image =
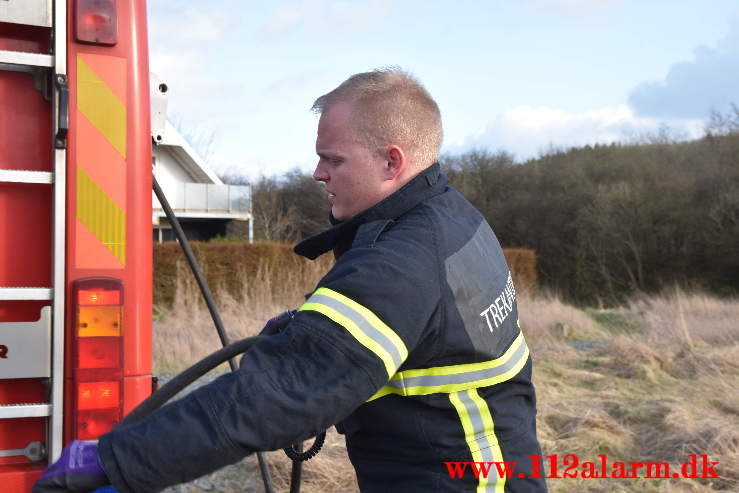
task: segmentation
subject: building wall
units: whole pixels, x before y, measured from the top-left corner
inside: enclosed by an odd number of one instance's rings
[[[154,171],[157,181],[170,202],[173,200],[172,194],[177,193],[172,186],[178,183],[187,182],[200,182],[196,178],[188,173],[176,160],[173,155],[169,152],[165,146],[155,147],[153,149],[153,153],[155,165]],[[160,208],[161,206],[152,191],[152,200],[154,208]]]
[[[155,176],[170,205],[175,208],[184,203],[184,198],[179,195],[185,193],[185,183],[213,183],[224,186],[217,177],[210,171],[204,171],[192,162],[187,161],[189,154],[183,155],[183,148],[166,144],[153,147],[154,169]],[[238,237],[246,241],[249,241],[250,224],[246,221],[239,221],[231,219],[214,217],[211,213],[209,218],[179,218],[188,239],[206,241],[213,237],[224,236]],[[167,241],[175,239],[167,220],[158,216],[162,211],[156,212],[153,218],[153,232],[155,241]],[[153,209],[161,209],[161,205],[152,192]],[[185,158],[185,162],[180,161]],[[187,203],[192,204],[192,200]]]

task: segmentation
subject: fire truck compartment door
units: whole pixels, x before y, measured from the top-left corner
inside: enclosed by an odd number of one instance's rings
[[[5,22],[18,24],[48,27],[52,27],[52,0],[0,0],[0,22]]]
[[[31,378],[51,377],[51,307],[47,306],[41,309],[40,319],[35,322],[16,322],[0,323],[0,379]]]

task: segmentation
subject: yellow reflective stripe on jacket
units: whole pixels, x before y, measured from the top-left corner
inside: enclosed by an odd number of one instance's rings
[[[454,392],[449,395],[450,401],[455,408],[460,419],[465,434],[465,438],[474,461],[479,463],[504,462],[502,452],[495,434],[494,423],[488,406],[484,399],[480,397],[475,388],[459,392]],[[500,476],[496,467],[492,464],[487,475],[480,474],[476,493],[503,493],[506,478]]]
[[[381,359],[388,373],[388,377],[392,376],[408,356],[407,348],[399,336],[369,309],[341,294],[328,288],[322,287],[314,292],[300,310],[311,310],[321,313],[344,328],[361,344]]]
[[[522,332],[521,331],[503,355],[498,358],[484,362],[437,367],[425,369],[414,369],[398,372],[392,376],[388,383],[370,398],[368,402],[389,394],[408,396],[438,393],[450,393],[493,385],[506,381],[516,375],[524,366],[530,354]]]

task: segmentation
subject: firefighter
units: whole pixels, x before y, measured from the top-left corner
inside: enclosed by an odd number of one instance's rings
[[[313,178],[324,183],[331,210],[331,227],[297,244],[295,252],[312,260],[332,250],[337,262],[282,331],[259,342],[243,357],[239,371],[227,374],[155,412],[146,421],[104,434],[97,442],[72,442],[33,488],[35,493],[52,491],[59,486],[76,492],[110,483],[121,492],[150,492],[190,480],[237,461],[253,451],[278,449],[314,436],[333,425],[344,435],[361,491],[391,493],[446,491],[546,492],[545,480],[532,478],[532,457],[541,453],[535,430],[536,408],[529,351],[519,325],[515,289],[500,246],[490,226],[476,209],[448,184],[436,161],[443,137],[439,108],[428,92],[409,74],[394,68],[356,74],[314,102],[313,109],[320,116],[316,144],[318,161]],[[466,474],[454,478],[445,462],[518,462],[513,477],[501,477],[494,466],[487,478]]]

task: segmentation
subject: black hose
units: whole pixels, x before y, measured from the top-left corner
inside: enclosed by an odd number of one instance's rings
[[[185,387],[201,376],[228,359],[231,371],[235,371],[237,367],[234,357],[246,351],[258,338],[252,337],[230,344],[212,294],[206,282],[178,219],[171,208],[155,177],[152,177],[153,189],[174,231],[198,284],[212,318],[222,344],[223,348],[207,357],[177,376],[138,406],[121,421],[119,427],[134,423],[143,419],[156,409],[165,403]],[[301,484],[302,462],[308,460],[318,454],[325,440],[325,432],[318,435],[308,451],[302,452],[302,443],[283,449],[286,454],[292,461],[291,484],[290,493],[299,493]],[[258,461],[266,493],[273,493],[274,489],[272,482],[268,464],[263,452],[257,452]]]
[[[323,432],[316,436],[314,442],[308,450],[304,452],[302,450],[302,442],[283,449],[284,452],[290,460],[303,462],[315,457],[320,451],[325,441],[326,433]]]
[[[292,464],[291,475],[291,480],[290,493],[299,493],[301,484],[302,466],[303,462],[298,460],[293,460]],[[297,443],[292,446],[291,450],[299,453],[302,452],[302,443]]]
[[[143,401],[118,423],[117,427],[123,427],[141,422],[186,387],[211,370],[228,360],[246,351],[257,342],[268,336],[254,336],[233,343],[207,356],[176,376]],[[325,432],[317,437],[314,443],[308,451],[302,453],[302,443],[294,445],[292,450],[297,456],[287,455],[293,460],[291,475],[290,493],[299,493],[301,484],[302,466],[303,461],[310,459],[319,452],[325,438]]]
[[[174,230],[177,238],[195,277],[217,330],[222,346],[226,347],[229,343],[219,312],[215,304],[212,294],[198,265],[197,261],[181,226],[162,191],[155,177],[153,177],[153,188],[158,200],[162,206],[168,219]],[[233,372],[238,368],[235,361],[232,357],[229,361],[229,366]]]
[[[143,401],[119,422],[118,426],[125,426],[137,423],[143,420],[182,390],[206,373],[226,361],[244,352],[263,337],[256,336],[244,339],[231,344],[209,355],[176,376]]]
[[[206,282],[179,222],[168,202],[155,177],[152,175],[152,183],[154,192],[174,230],[181,247],[185,255],[202,293],[214,323],[223,347],[227,347],[229,343],[224,327],[210,290]],[[258,461],[266,493],[274,493],[274,488],[265,455],[261,452],[257,452]],[[235,371],[237,367],[235,360],[232,356],[228,360],[231,371]]]

